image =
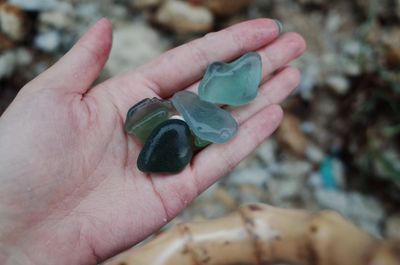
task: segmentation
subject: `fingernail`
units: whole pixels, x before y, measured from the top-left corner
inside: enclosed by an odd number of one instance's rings
[[[280,20],[274,19],[274,21],[277,25],[279,32],[279,34],[282,34],[283,30],[283,26],[282,22],[278,21]]]

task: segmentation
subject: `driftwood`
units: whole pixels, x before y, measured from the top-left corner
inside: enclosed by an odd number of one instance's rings
[[[388,241],[378,240],[361,230],[337,214],[329,211],[312,214],[297,210],[281,209],[261,204],[250,204],[242,207],[231,215],[214,220],[178,225],[159,235],[148,243],[138,248],[134,248],[117,256],[106,264],[111,265],[189,265],[268,264],[287,263],[291,264],[346,265],[385,265],[400,264],[400,241]]]

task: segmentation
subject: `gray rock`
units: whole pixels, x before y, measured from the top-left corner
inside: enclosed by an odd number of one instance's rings
[[[132,6],[137,8],[142,9],[149,8],[157,6],[161,4],[163,0],[131,0],[128,2],[130,2]]]
[[[171,45],[164,39],[162,39],[158,32],[142,22],[133,22],[135,23],[122,25],[114,30],[114,35],[113,46],[110,57],[105,67],[110,75],[115,75],[129,69],[133,69],[148,62],[151,59],[155,58],[167,49]]]
[[[25,10],[32,11],[44,11],[53,9],[57,8],[60,3],[60,1],[56,0],[8,0],[8,2],[15,5],[20,7]]]
[[[24,11],[23,11],[17,7],[10,5],[6,4],[2,4],[0,7],[0,33],[4,34],[13,41],[18,42],[25,40],[27,38],[30,27],[28,19]]]
[[[329,76],[326,81],[326,83],[332,90],[338,94],[342,95],[347,93],[348,92],[350,87],[350,83],[348,79],[346,77],[339,75],[332,75],[334,76]]]
[[[300,178],[300,179],[305,177],[308,176],[311,171],[312,167],[310,163],[307,161],[296,160],[290,161],[289,159],[286,161],[281,163],[280,166],[280,174],[283,176],[290,178]]]
[[[15,49],[16,64],[19,66],[25,66],[31,63],[32,63],[33,59],[32,53],[27,49],[22,47]]]
[[[235,170],[230,174],[229,179],[229,183],[234,184],[251,184],[257,186],[261,186],[268,182],[268,181],[271,177],[271,176],[268,171],[262,168],[256,167],[251,167],[253,168],[248,168],[241,170]]]
[[[39,16],[39,21],[41,25],[49,26],[52,27],[60,29],[73,29],[74,21],[73,16],[70,11],[66,10],[64,11],[57,10],[53,11],[41,12]]]
[[[400,239],[400,213],[396,213],[398,214],[394,214],[387,218],[387,219],[385,223],[385,237],[392,239]]]
[[[59,46],[61,42],[60,32],[53,30],[49,31],[43,32],[37,35],[36,36],[34,40],[34,45],[39,49],[48,52],[54,52]]]
[[[384,161],[383,163],[381,159],[375,159],[373,162],[373,168],[376,173],[377,176],[381,176],[388,179],[392,179],[392,180],[396,179],[396,172],[400,172],[400,153],[395,149],[397,148],[389,147],[385,150],[381,152],[383,153],[380,154],[382,158],[385,162]]]
[[[321,149],[316,145],[312,144],[308,144],[306,147],[305,152],[306,158],[310,161],[314,163],[318,163],[322,162],[325,156],[325,155],[322,149]]]
[[[4,52],[0,55],[0,80],[7,77],[11,76],[11,75],[18,66],[24,66],[30,64],[32,61],[32,56],[30,52],[26,49],[24,48],[19,48],[17,49],[11,50]]]
[[[321,189],[317,189],[314,194],[316,199],[321,206],[322,208],[326,208],[334,210],[344,215],[348,214],[347,213],[347,209],[348,197],[347,199],[346,193],[340,191],[330,190]]]
[[[308,181],[308,185],[315,189],[319,189],[323,188],[323,184],[322,182],[320,173],[316,171],[313,171],[309,176]]]
[[[195,6],[183,1],[171,0],[166,0],[163,5],[159,8],[155,17],[156,21],[161,24],[179,33],[204,32],[211,30],[213,25],[214,19],[212,13],[207,8],[200,6]]]
[[[302,178],[295,178],[297,177],[291,178],[280,177],[278,178],[274,178],[269,180],[268,185],[268,189],[271,200],[274,205],[284,205],[285,201],[298,197],[299,197],[302,190],[304,186],[304,182]]]
[[[396,15],[399,19],[400,17],[400,0],[396,0]]]
[[[273,139],[269,139],[266,141],[260,146],[258,148],[256,151],[257,156],[267,165],[272,165],[276,164],[276,160],[277,144],[275,140]]]
[[[379,201],[371,197],[366,196],[356,192],[345,193],[340,191],[331,190],[317,189],[314,194],[321,207],[335,210],[342,214],[369,232],[377,236],[381,236],[381,231],[379,226],[383,219],[385,214],[382,206]]]
[[[4,78],[9,77],[13,72],[17,64],[16,63],[16,58],[15,53],[11,50],[12,51],[7,51],[1,54],[0,55],[0,80]]]
[[[299,94],[302,98],[309,100],[313,97],[313,90],[316,85],[319,81],[319,77],[321,76],[321,70],[316,58],[310,53],[306,53],[301,59],[294,63],[294,65],[302,69],[302,77],[300,83],[295,91],[295,94]]]

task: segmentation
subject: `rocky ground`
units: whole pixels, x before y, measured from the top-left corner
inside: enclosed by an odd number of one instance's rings
[[[307,39],[308,50],[302,58],[294,63],[302,70],[302,81],[295,94],[284,104],[286,114],[283,124],[277,132],[228,176],[208,190],[173,222],[219,216],[234,209],[241,203],[259,201],[282,207],[306,208],[312,211],[323,209],[333,209],[342,213],[364,229],[380,237],[400,238],[400,138],[400,0],[347,1],[343,0],[235,0],[115,0],[112,5],[107,0],[8,0],[0,0],[0,113],[4,110],[22,85],[43,71],[69,49],[76,39],[95,21],[102,17],[109,17],[114,25],[114,45],[110,59],[100,79],[104,79],[142,64],[166,50],[210,31],[219,29],[242,20],[259,17],[277,18],[283,22],[285,31],[298,31]]]

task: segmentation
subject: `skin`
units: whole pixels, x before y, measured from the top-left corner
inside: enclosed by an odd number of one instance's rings
[[[259,19],[241,23],[168,51],[143,67],[114,77],[93,87],[92,83],[100,73],[108,57],[112,43],[112,27],[108,20],[102,19],[91,28],[63,58],[24,87],[0,119],[0,264],[95,264],[139,242],[173,218],[203,191],[231,170],[271,134],[278,126],[282,118],[282,110],[278,104],[298,85],[300,77],[298,70],[286,64],[301,55],[305,49],[305,41],[296,33],[280,34],[275,21],[268,19]],[[237,137],[224,145],[212,145],[199,152],[188,167],[180,174],[163,176],[141,173],[136,167],[136,160],[141,148],[140,143],[123,131],[123,124],[127,110],[134,104],[146,97],[168,98],[181,89],[195,91],[207,65],[216,60],[228,62],[249,51],[259,51],[263,61],[263,81],[257,99],[249,105],[231,111],[241,126]]]

